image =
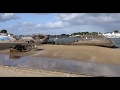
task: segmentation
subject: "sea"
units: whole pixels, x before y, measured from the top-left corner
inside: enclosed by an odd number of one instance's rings
[[[49,42],[62,43],[66,43],[73,42],[75,40],[82,40],[82,38],[78,37],[50,37],[48,41],[49,44]],[[114,43],[114,45],[120,48],[120,38],[107,38],[110,40]]]
[[[116,46],[120,48],[120,38],[107,38],[113,41]]]

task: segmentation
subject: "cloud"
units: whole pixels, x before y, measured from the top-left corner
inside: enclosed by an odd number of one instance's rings
[[[23,30],[24,31],[26,32],[24,33],[35,33],[39,32],[45,34],[45,33],[50,34],[66,33],[70,33],[84,31],[98,31],[96,32],[100,31],[101,32],[102,30],[107,31],[112,31],[116,29],[120,30],[120,13],[63,13],[59,14],[61,13],[56,13],[55,15],[54,13],[54,18],[57,19],[53,22],[51,21],[47,21],[49,22],[43,24],[41,23],[25,22],[19,22],[11,27],[11,30],[17,30],[13,32],[18,33],[18,31],[23,33],[24,34]],[[10,16],[9,17],[9,18],[15,15],[13,14],[10,15],[12,16],[8,15],[3,15],[6,17]],[[43,15],[41,13],[37,15]],[[47,14],[49,15],[48,12]],[[0,16],[1,18],[1,13]],[[38,14],[34,14],[36,15]],[[14,19],[13,17],[12,19]],[[44,16],[44,13],[43,14]]]
[[[57,20],[59,20],[63,22],[63,23],[66,22],[70,24],[68,25],[72,28],[75,26],[84,27],[85,24],[87,28],[88,27],[93,27],[88,29],[85,28],[82,30],[93,31],[91,30],[95,31],[95,30],[92,29],[97,28],[96,31],[99,31],[97,30],[111,31],[116,30],[114,29],[120,30],[120,13],[64,13],[62,14],[55,14]]]
[[[62,28],[70,25],[69,24],[69,23],[61,21],[56,21],[58,22],[49,22],[45,24],[45,27],[48,28]]]
[[[15,26],[26,26],[30,27],[31,26],[35,26],[36,24],[29,22],[17,22],[19,23],[15,24]]]
[[[15,26],[29,27],[35,28],[48,29],[52,29],[61,28],[66,26],[70,24],[69,23],[65,23],[62,21],[58,21],[56,22],[49,22],[45,24],[37,24],[29,22],[18,22]]]
[[[33,14],[40,15],[44,15],[53,14],[55,13],[31,13]]]
[[[69,21],[73,19],[76,19],[86,14],[82,13],[78,14],[80,13],[73,13],[71,14],[56,14],[56,18],[60,20],[67,21]]]
[[[20,17],[17,16],[13,13],[0,13],[0,22],[5,22],[6,21],[18,19]]]
[[[81,26],[79,25],[97,25],[99,27],[105,27],[109,25],[107,24],[111,24],[111,25],[116,23],[120,23],[120,15],[118,12],[117,14],[111,13],[106,14],[108,13],[63,13],[61,14],[54,14],[56,19],[58,20],[55,22],[50,22],[50,21],[44,24],[39,23],[25,22],[20,22],[16,24],[16,26],[27,27],[29,27],[39,29],[59,29],[68,27],[72,27],[77,25]],[[14,15],[12,14],[11,14],[12,16]],[[9,14],[8,16],[10,17]],[[41,12],[40,14],[42,14]]]
[[[106,13],[73,13],[71,14],[56,14],[56,18],[59,20],[61,20],[65,22],[67,22],[73,25],[79,24],[80,26],[81,24],[88,25],[93,25],[100,24],[115,23],[120,22],[120,16],[119,18],[120,14],[108,13],[104,14]]]

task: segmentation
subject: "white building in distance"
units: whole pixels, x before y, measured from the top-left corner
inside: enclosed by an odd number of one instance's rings
[[[106,33],[101,34],[107,38],[120,38],[120,31],[119,33],[109,32],[107,33]]]

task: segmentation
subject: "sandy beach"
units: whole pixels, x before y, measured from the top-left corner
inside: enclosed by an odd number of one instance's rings
[[[0,51],[0,54],[9,54],[9,53],[12,55],[19,56],[31,56],[38,57],[53,58],[57,59],[70,60],[74,60],[88,62],[95,62],[99,63],[112,64],[120,64],[120,50],[118,49],[107,48],[103,47],[93,46],[83,46],[75,45],[77,46],[71,45],[49,45],[45,44],[47,45],[41,45],[37,46],[37,47],[42,50],[36,51],[24,52],[20,53],[22,52],[12,52],[11,54],[9,51],[9,49],[3,50]]]
[[[37,51],[23,52],[14,52],[10,53],[9,49],[1,50],[0,49],[0,54],[9,54],[15,56],[28,56],[39,57],[52,58],[66,60],[74,60],[86,62],[92,62],[108,64],[119,65],[120,63],[120,50],[118,49],[114,49],[102,47],[94,46],[88,46],[66,45],[47,45],[44,44],[42,45],[37,46],[37,47],[42,50]],[[75,76],[81,77],[86,75],[80,75],[65,73],[67,74],[60,72],[45,71],[42,72],[35,70],[17,68],[17,71],[15,67],[0,66],[0,76],[28,76],[32,77],[37,76],[35,77],[44,76],[49,77],[54,76],[52,77],[56,76],[71,77],[72,75]],[[5,71],[7,70],[8,72]],[[34,71],[34,75],[33,73]]]
[[[57,72],[53,71],[55,72],[51,71],[41,70],[35,69],[21,68],[6,66],[4,66],[0,65],[0,77],[90,77],[92,76],[84,75],[73,74],[69,73]]]

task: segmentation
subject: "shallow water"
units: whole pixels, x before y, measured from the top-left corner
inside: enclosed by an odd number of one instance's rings
[[[113,41],[116,46],[120,48],[120,38],[108,38]]]
[[[0,65],[12,66],[24,68],[29,68],[38,69],[45,70],[58,71],[71,73],[84,74],[98,76],[118,76],[119,78],[120,74],[120,66],[118,65],[112,65],[104,64],[89,62],[75,61],[71,60],[67,60],[53,59],[48,58],[34,57],[27,56],[23,57],[17,56],[13,56],[1,54],[0,57],[1,57],[0,60]]]

